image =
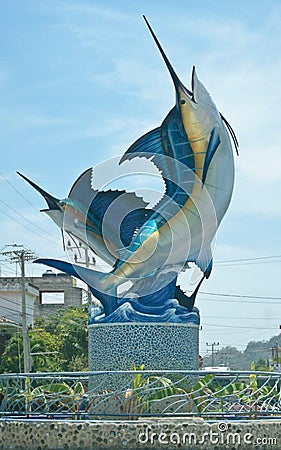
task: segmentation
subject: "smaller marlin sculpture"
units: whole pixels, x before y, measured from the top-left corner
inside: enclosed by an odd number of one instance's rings
[[[211,245],[221,221],[230,203],[234,180],[234,161],[231,137],[237,152],[238,144],[232,128],[216,107],[204,85],[199,81],[194,66],[192,71],[191,90],[185,87],[178,77],[146,18],[143,17],[162,56],[173,82],[175,90],[175,105],[167,115],[161,125],[141,137],[128,149],[120,160],[120,164],[133,158],[148,158],[161,172],[165,186],[165,193],[153,209],[148,208],[148,203],[134,193],[116,190],[100,191],[92,189],[92,169],[86,170],[73,185],[67,198],[60,200],[52,196],[26,177],[20,174],[27,181],[45,198],[49,208],[44,210],[60,228],[71,236],[84,242],[104,261],[112,266],[111,272],[106,273],[88,269],[62,261],[44,258],[35,261],[61,270],[82,279],[88,284],[92,292],[102,303],[107,316],[113,313],[127,301],[138,301],[139,305],[152,305],[157,300],[177,299],[179,305],[191,311],[199,288],[204,278],[209,278],[212,268],[212,256]],[[176,283],[178,274],[188,267],[188,263],[194,263],[202,270],[202,278],[193,294],[188,298]],[[128,280],[133,285],[126,294],[118,295],[118,288]]]

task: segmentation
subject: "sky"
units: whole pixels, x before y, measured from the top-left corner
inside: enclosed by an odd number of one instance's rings
[[[77,177],[86,169],[114,157],[121,156],[137,138],[160,124],[174,104],[174,87],[160,55],[142,18],[143,13],[148,18],[177,73],[185,85],[189,88],[192,65],[196,66],[198,76],[210,92],[218,108],[232,125],[239,141],[239,157],[235,157],[236,177],[232,201],[218,231],[212,276],[203,285],[196,304],[201,313],[200,352],[206,354],[206,343],[219,342],[220,346],[232,345],[242,350],[249,341],[268,339],[279,332],[281,321],[281,292],[280,288],[281,248],[280,230],[281,164],[280,134],[281,74],[280,30],[281,4],[278,0],[197,1],[175,0],[171,2],[112,0],[106,2],[61,0],[12,0],[0,4],[0,99],[0,140],[1,156],[0,179],[0,249],[11,243],[23,244],[41,256],[68,259],[63,249],[60,231],[40,210],[45,207],[45,202],[15,171],[20,171],[58,198],[65,198]],[[2,276],[11,276],[17,272],[15,266],[2,259],[0,263]],[[39,276],[46,268],[29,263],[26,274]],[[184,273],[181,277],[182,286],[188,288]]]

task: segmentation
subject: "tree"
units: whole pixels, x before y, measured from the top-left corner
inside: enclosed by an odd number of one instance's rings
[[[256,362],[255,367],[257,371],[267,371],[269,370],[268,367],[267,361],[263,358],[261,358]]]
[[[71,307],[58,310],[55,314],[49,317],[36,319],[33,327],[29,332],[32,358],[32,372],[49,371],[81,371],[88,370],[88,342],[87,327],[88,313],[81,307]],[[5,350],[1,356],[0,363],[0,368],[1,372],[21,372],[23,369],[23,343],[21,335],[15,335],[8,340]]]
[[[48,353],[56,351],[56,338],[52,335],[41,328],[35,328],[29,332],[31,353],[39,353],[41,354],[32,356],[31,367],[32,365],[32,371],[52,371],[57,369],[57,362],[55,357],[56,353]],[[1,357],[1,368],[2,372],[22,372],[23,368],[23,339],[21,334],[11,336]]]
[[[55,331],[60,339],[59,350],[61,370],[65,371],[86,370],[88,369],[88,337],[87,328],[88,314],[81,308],[69,308],[64,310],[60,310],[49,325],[47,329],[51,330],[53,325],[55,327]]]

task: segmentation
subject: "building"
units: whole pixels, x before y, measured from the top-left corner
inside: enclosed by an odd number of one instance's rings
[[[51,270],[47,270],[41,277],[26,277],[25,285],[26,289],[27,326],[29,326],[33,324],[35,318],[42,316],[45,317],[53,313],[59,308],[71,306],[81,306],[87,298],[87,290],[77,286],[77,280],[73,277],[64,273],[55,273]],[[3,318],[18,324],[22,324],[22,306],[21,277],[0,277],[0,314]]]
[[[15,277],[0,277],[0,316],[2,316],[4,320],[11,321],[20,325],[22,322],[22,315],[21,282],[21,278]],[[35,286],[28,280],[26,280],[25,288],[26,300],[27,326],[33,325],[34,319],[34,306],[39,296],[39,289]],[[1,322],[0,323],[0,328],[3,328]]]
[[[40,277],[26,278],[33,284],[39,288],[39,295],[36,300],[34,306],[34,317],[46,316],[53,313],[58,309],[63,307],[74,306],[80,307],[87,299],[87,290],[77,286],[77,279],[63,272],[55,273],[49,269]]]

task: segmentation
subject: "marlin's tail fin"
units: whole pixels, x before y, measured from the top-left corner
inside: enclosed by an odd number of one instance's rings
[[[175,293],[175,297],[178,301],[180,305],[185,307],[190,311],[191,311],[194,305],[197,294],[205,277],[206,276],[203,276],[193,293],[192,292],[191,296],[187,296],[179,286],[176,286]]]

